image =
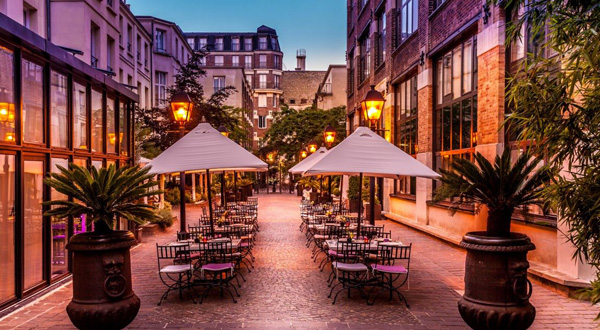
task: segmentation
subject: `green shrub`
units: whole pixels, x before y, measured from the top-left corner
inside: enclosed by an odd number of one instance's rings
[[[163,209],[157,210],[156,213],[156,219],[151,220],[150,223],[157,224],[158,224],[161,229],[163,229],[163,230],[172,226],[174,221],[174,218],[172,214],[170,209],[164,208]]]

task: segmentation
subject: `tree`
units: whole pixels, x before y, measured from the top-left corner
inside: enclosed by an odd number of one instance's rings
[[[527,9],[521,17],[507,24],[507,46],[522,37],[522,28],[526,28],[531,36],[542,42],[541,48],[554,51],[557,55],[549,58],[528,54],[517,74],[508,79],[507,90],[508,105],[512,112],[507,122],[518,131],[520,139],[537,141],[534,148],[537,153],[547,155],[549,166],[562,171],[545,190],[545,197],[556,210],[568,228],[567,236],[577,249],[574,256],[590,263],[600,272],[600,151],[600,55],[600,7],[597,1],[559,0],[509,0],[504,2],[505,6],[515,8],[523,6]],[[600,277],[598,274],[589,293],[593,304],[600,302]]]
[[[323,132],[327,125],[332,125],[337,133],[334,145],[338,143],[344,139],[346,134],[346,108],[343,106],[333,108],[329,110],[325,110],[309,108],[300,111],[284,107],[280,112],[276,114],[273,124],[267,132],[265,138],[267,145],[261,151],[261,153],[267,153],[273,150],[278,150],[278,156],[283,158],[291,163],[299,153],[301,149],[306,147],[309,142],[314,140],[318,144],[323,144]]]
[[[213,93],[207,100],[204,96],[204,90],[199,79],[206,76],[206,72],[202,67],[202,63],[208,52],[203,51],[197,51],[191,56],[186,64],[182,66],[174,77],[176,82],[168,88],[168,101],[177,92],[184,91],[189,95],[194,105],[190,120],[185,126],[192,129],[202,122],[207,122],[216,128],[223,125],[233,132],[238,131],[242,117],[237,114],[238,110],[225,108],[223,104],[228,97],[238,91],[232,86],[228,86]],[[135,112],[136,126],[140,133],[136,137],[136,147],[140,149],[142,156],[154,157],[177,141],[179,137],[177,132],[179,125],[175,122],[169,105],[161,108],[155,107],[148,109],[137,108]]]

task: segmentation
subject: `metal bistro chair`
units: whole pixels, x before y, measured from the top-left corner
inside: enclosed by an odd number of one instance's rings
[[[200,303],[207,297],[212,288],[219,288],[222,296],[224,291],[228,292],[234,303],[238,303],[230,289],[232,286],[238,298],[240,296],[235,286],[229,284],[237,275],[235,262],[231,258],[232,245],[231,241],[224,241],[222,242],[199,242],[201,250],[205,251],[205,258],[203,264],[200,269],[201,273],[201,282],[208,287],[201,298]]]
[[[384,227],[382,226],[376,226],[370,227],[364,226],[366,227],[362,227],[360,233],[361,235],[370,239],[380,237],[383,235]]]
[[[373,305],[376,298],[383,292],[389,291],[390,300],[392,300],[394,291],[402,302],[403,300],[407,308],[410,307],[406,299],[403,294],[399,292],[399,288],[403,286],[408,281],[412,243],[408,246],[388,244],[381,242],[378,247],[378,255],[379,263],[370,265],[373,275],[376,280],[375,286],[370,290],[367,302],[369,305]],[[370,301],[371,295],[377,287],[382,289]]]
[[[339,282],[331,288],[328,298],[331,298],[331,296],[336,287],[340,285],[342,286],[335,295],[332,304],[335,304],[338,296],[343,290],[348,290],[348,297],[350,297],[351,289],[358,289],[362,297],[367,297],[363,291],[364,284],[368,276],[369,270],[367,266],[362,262],[366,249],[367,244],[363,243],[345,242],[343,240],[338,242],[338,247],[336,261],[332,262],[332,267],[335,273],[335,278]]]
[[[167,287],[167,291],[163,294],[158,303],[159,307],[164,299],[167,299],[169,291],[179,291],[180,300],[183,298],[183,290],[186,289],[191,288],[191,278],[194,270],[191,258],[190,257],[190,247],[189,242],[185,244],[169,245],[160,245],[156,244],[157,250],[157,255],[159,274],[160,279]],[[192,288],[192,299],[195,304],[196,302],[194,292]]]

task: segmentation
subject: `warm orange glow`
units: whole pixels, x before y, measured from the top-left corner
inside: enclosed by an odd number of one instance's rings
[[[307,157],[307,152],[306,150],[302,150],[300,154],[301,158],[303,159]]]
[[[191,112],[192,112],[193,104],[188,94],[184,92],[180,92],[173,95],[171,99],[171,106],[175,120],[182,126],[188,121],[189,121]]]
[[[476,146],[477,144],[477,132],[473,132],[472,135],[472,142],[473,146]]]
[[[229,132],[225,126],[221,125],[217,130],[224,136],[227,137],[229,136]]]
[[[365,99],[361,102],[361,106],[363,111],[365,120],[371,121],[371,126],[375,126],[381,115],[384,106],[385,100],[381,93],[375,90],[374,85],[372,85],[370,91],[366,95]]]
[[[269,162],[272,162],[274,159],[274,155],[273,153],[269,153],[268,155],[267,153],[267,158]]]
[[[335,141],[336,133],[335,129],[330,125],[328,125],[323,133],[325,142],[326,143],[329,148],[334,141]]]
[[[414,153],[418,153],[418,144],[415,144],[414,147]]]
[[[315,143],[311,143],[310,145],[309,143],[308,150],[311,154],[312,153],[316,152],[317,148],[317,145]]]
[[[4,123],[9,122],[13,122],[15,114],[14,113],[14,104],[10,103],[2,102],[0,102],[0,122]]]
[[[109,143],[109,144],[114,145],[116,144],[116,134],[114,133],[108,133]],[[122,141],[123,141],[123,133],[119,133],[119,140]]]
[[[185,108],[187,108],[186,104],[179,103],[175,103],[173,104],[176,106],[176,110],[172,113],[174,113],[175,120],[181,123],[182,122],[187,122],[189,118],[189,111]]]
[[[5,135],[5,141],[12,142],[16,141],[15,140],[15,136],[14,133],[10,132],[7,132]]]

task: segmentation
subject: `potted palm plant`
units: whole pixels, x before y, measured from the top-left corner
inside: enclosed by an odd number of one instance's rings
[[[475,163],[461,158],[454,160],[450,170],[440,170],[442,185],[436,192],[433,200],[437,202],[450,198],[455,198],[449,209],[455,213],[462,204],[473,203],[487,206],[487,231],[471,232],[464,235],[461,245],[467,250],[465,273],[465,292],[458,305],[461,316],[469,326],[475,329],[526,329],[533,323],[535,316],[535,309],[529,301],[532,291],[531,283],[527,277],[528,262],[527,252],[536,248],[525,234],[510,232],[511,221],[513,213],[520,212],[527,218],[529,205],[543,206],[541,195],[544,184],[552,177],[546,166],[539,167],[541,160],[526,153],[521,155],[512,163],[508,147],[501,156],[495,156],[494,165],[478,152],[474,156]]]
[[[128,325],[135,317],[140,307],[140,300],[132,290],[130,255],[129,251],[131,246],[137,244],[134,235],[128,230],[114,230],[117,217],[137,222],[144,220],[153,220],[156,216],[153,207],[138,202],[141,198],[161,193],[157,190],[151,191],[157,184],[149,173],[149,168],[127,167],[117,169],[114,165],[98,170],[93,167],[89,170],[71,163],[68,169],[57,165],[59,172],[50,174],[43,182],[58,192],[69,196],[71,200],[54,200],[43,203],[50,208],[44,215],[60,218],[85,216],[90,230],[73,236],[66,247],[73,253],[72,265],[73,279],[73,298],[67,307],[67,314],[74,325],[80,329],[121,329]]]

